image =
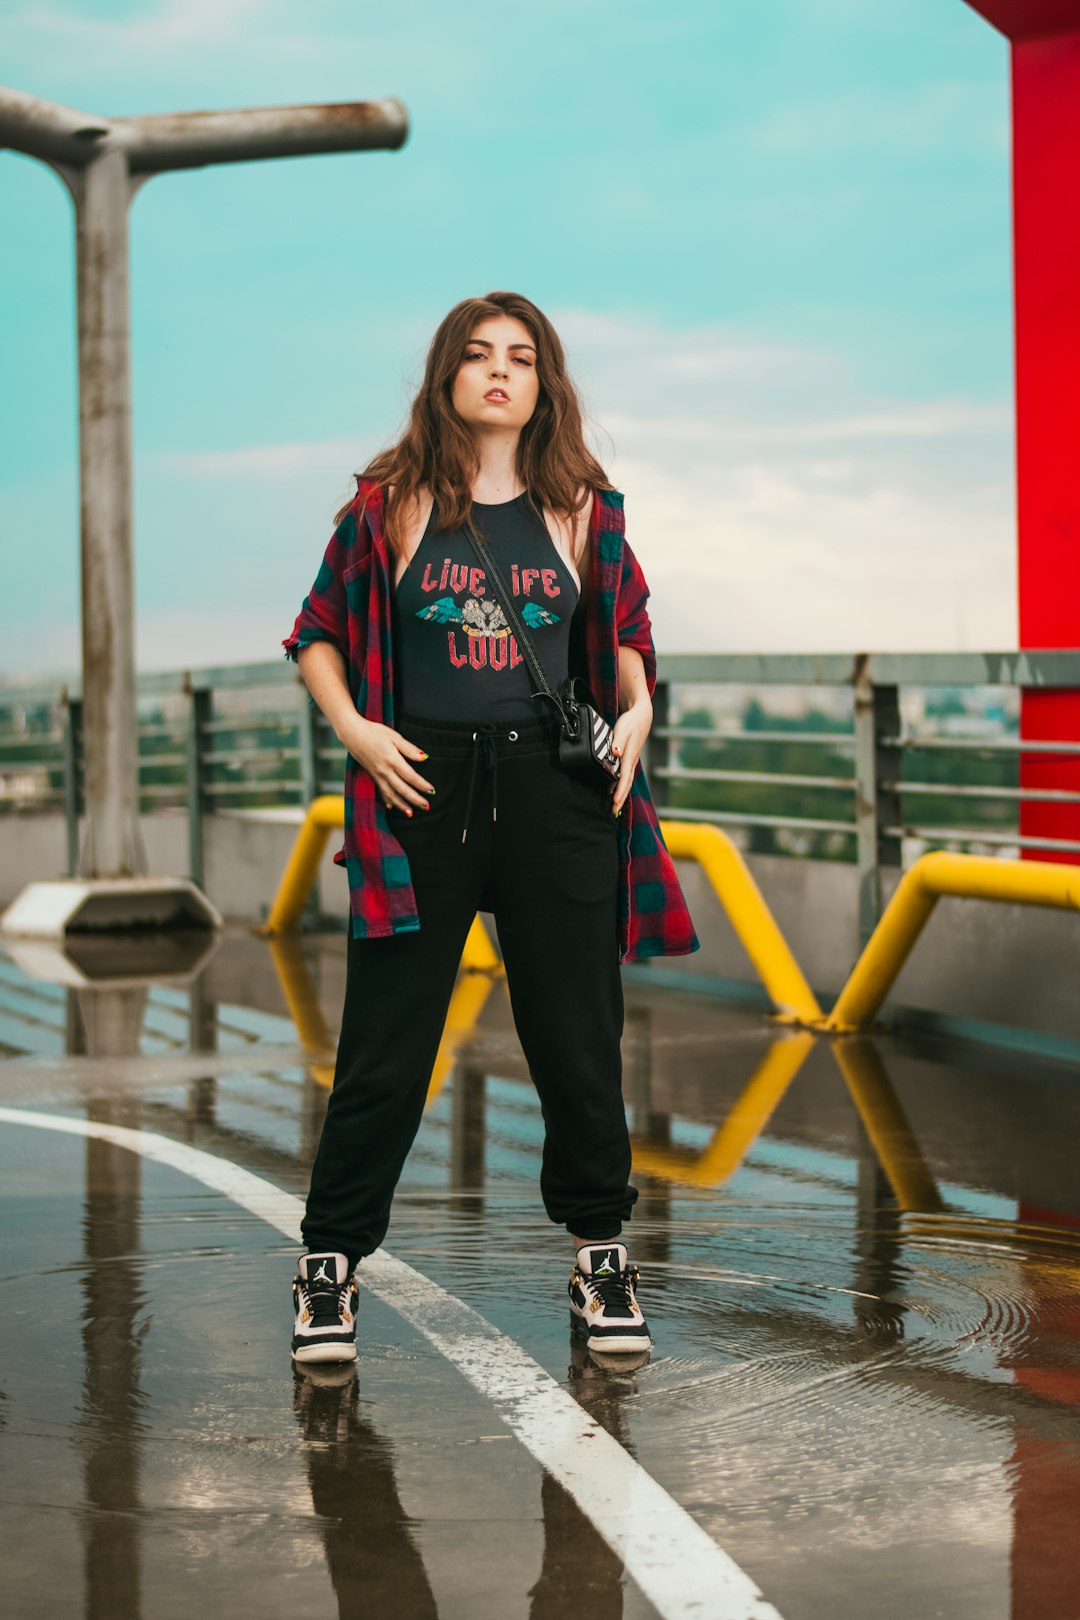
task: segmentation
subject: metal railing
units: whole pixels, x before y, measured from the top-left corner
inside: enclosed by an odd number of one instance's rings
[[[970,852],[1080,854],[1080,838],[1039,838],[1017,830],[1020,803],[1080,804],[1080,792],[1026,788],[1019,781],[1020,758],[1080,759],[1080,741],[1022,741],[1017,728],[1022,689],[1080,688],[1080,651],[934,654],[669,654],[659,657],[652,729],[644,761],[659,814],[664,818],[727,827],[747,851],[853,860],[859,871],[860,929],[867,938],[882,912],[882,870],[900,867],[930,847]],[[294,665],[281,661],[142,676],[138,684],[140,809],[188,814],[191,876],[202,883],[204,817],[249,808],[305,807],[322,793],[340,793],[345,755],[321,713],[311,703]],[[66,819],[69,871],[77,870],[82,799],[81,696],[77,687],[39,686],[0,688],[0,814],[63,810]],[[988,723],[982,711],[996,692],[996,717]],[[956,694],[973,694],[966,716]]]

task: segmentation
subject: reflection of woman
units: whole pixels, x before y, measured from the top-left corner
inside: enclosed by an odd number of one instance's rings
[[[621,1231],[637,1197],[621,1091],[622,962],[691,952],[699,946],[638,762],[651,723],[655,662],[644,577],[624,537],[623,501],[583,442],[580,408],[557,334],[537,307],[516,293],[498,292],[456,304],[437,329],[404,437],[370,463],[343,512],[285,648],[347,751],[345,841],[335,859],[347,869],[351,905],[346,992],[334,1085],[312,1174],[295,1295],[294,1357],[307,1360],[355,1357],[355,1265],[384,1239],[394,1188],[417,1130],[464,943],[478,909],[493,912],[518,1034],[540,1097],[546,1131],[539,1185],[547,1213],[572,1234],[578,1258],[569,1285],[572,1323],[595,1345],[637,1351],[650,1343]],[[612,787],[571,777],[558,764],[556,715],[531,678],[466,534],[476,523],[496,554],[552,687],[578,673],[613,729],[622,767]],[[516,1242],[497,1263],[519,1267]]]
[[[397,1488],[393,1449],[360,1410],[355,1367],[297,1367],[294,1372],[294,1409],[302,1433],[313,1508],[323,1536],[329,1575],[337,1598],[339,1620],[367,1620],[368,1616],[395,1613],[409,1620],[437,1620],[437,1606],[414,1535],[413,1526],[402,1505]]]

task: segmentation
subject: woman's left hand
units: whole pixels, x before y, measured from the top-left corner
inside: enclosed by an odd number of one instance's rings
[[[638,704],[633,705],[618,716],[613,729],[613,746],[621,761],[619,775],[615,779],[612,800],[613,813],[618,815],[630,792],[638,760],[652,724],[652,703]]]

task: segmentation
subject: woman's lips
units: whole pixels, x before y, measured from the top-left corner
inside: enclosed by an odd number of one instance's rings
[[[502,393],[494,393],[490,392],[483,397],[490,402],[503,403],[509,402],[508,397]]]

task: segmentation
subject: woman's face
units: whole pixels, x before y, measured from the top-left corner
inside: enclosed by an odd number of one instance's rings
[[[521,429],[533,415],[539,392],[535,349],[528,327],[511,316],[487,317],[476,325],[464,350],[453,384],[452,403],[459,416],[477,433],[492,429]]]

